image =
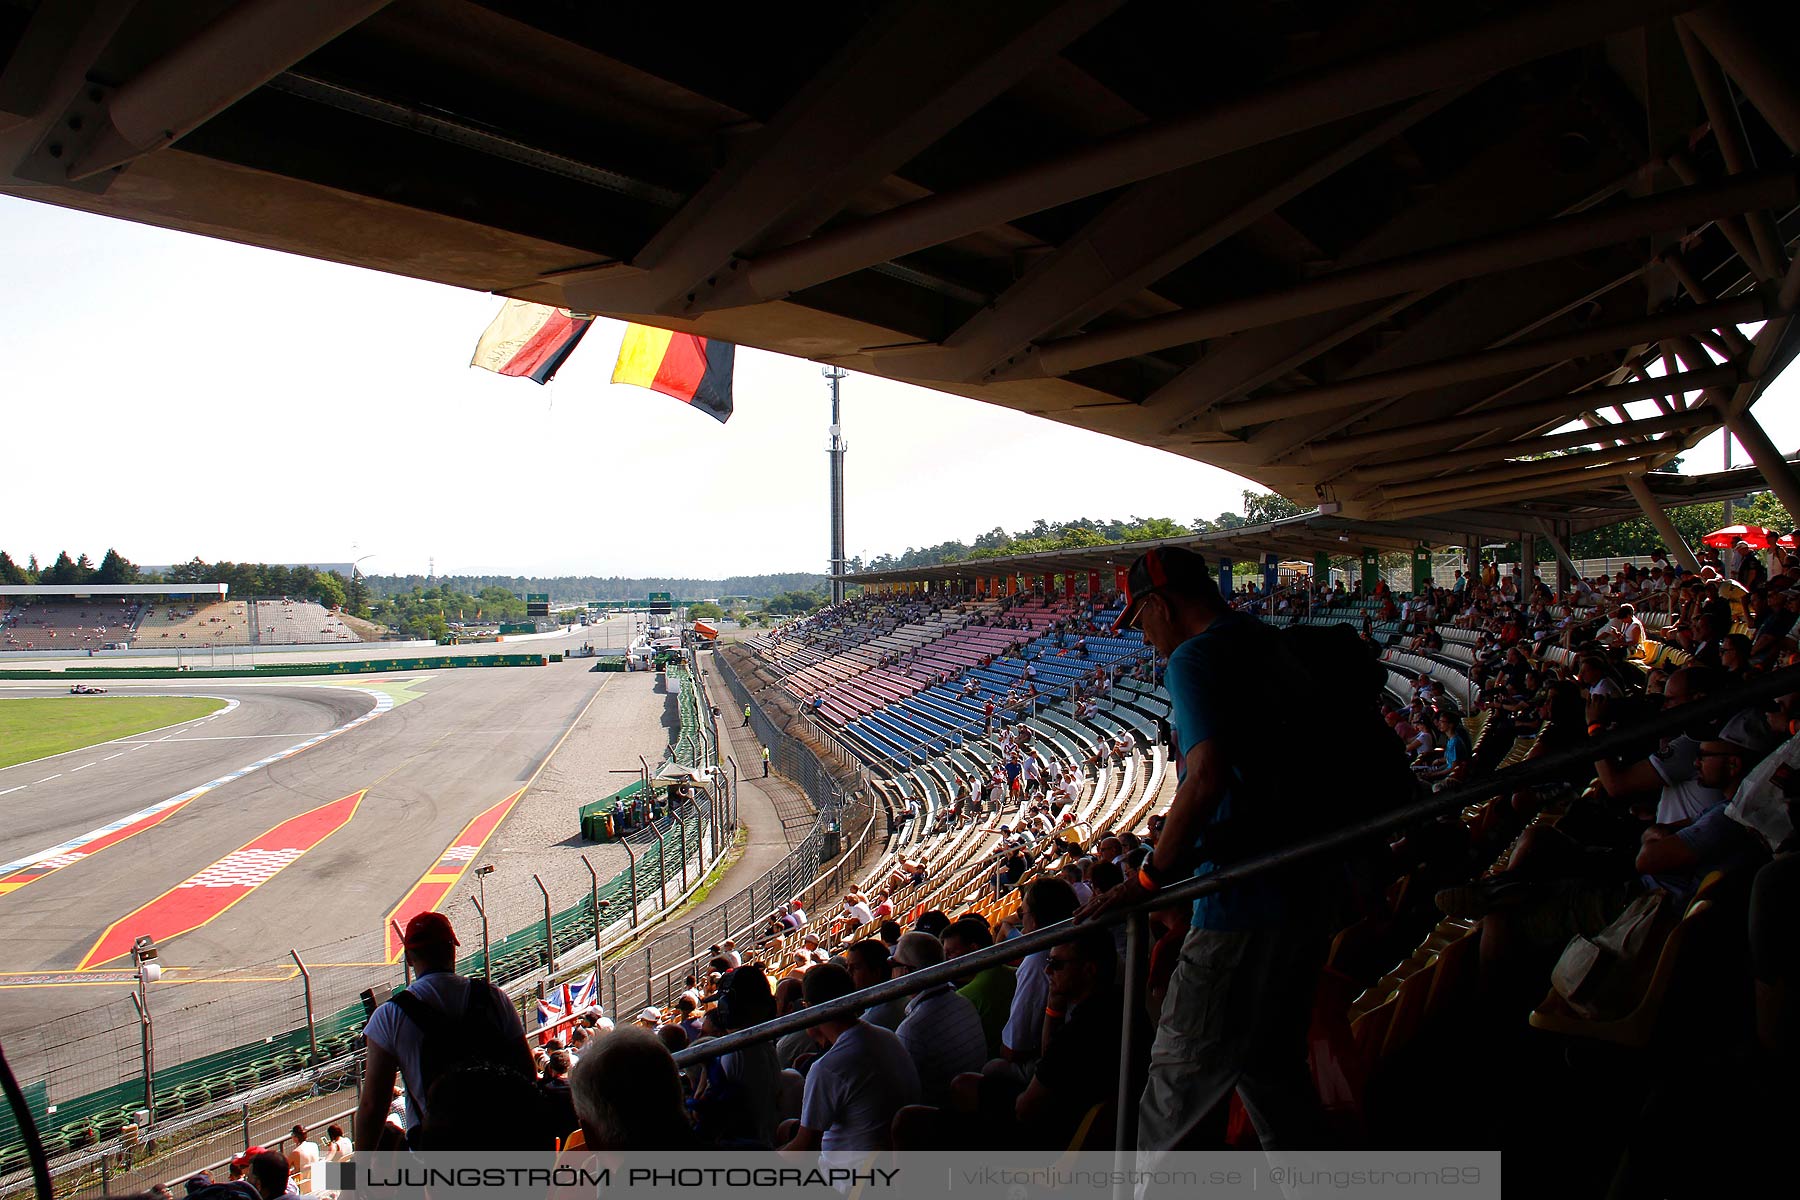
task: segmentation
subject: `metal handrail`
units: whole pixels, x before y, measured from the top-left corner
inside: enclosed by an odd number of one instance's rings
[[[828,1021],[852,1016],[872,1006],[918,994],[922,991],[1069,941],[1091,927],[1107,927],[1206,896],[1389,833],[1523,787],[1556,780],[1568,770],[1689,727],[1696,721],[1729,716],[1753,703],[1800,690],[1800,667],[1790,667],[1752,680],[1726,693],[1665,711],[1631,729],[1609,732],[1572,749],[1529,761],[1286,848],[1259,855],[1169,887],[1140,903],[1115,909],[1081,925],[1065,921],[872,986],[818,1006],[808,1008],[689,1047],[675,1056],[678,1065],[685,1067]],[[1127,1038],[1138,980],[1127,979]]]

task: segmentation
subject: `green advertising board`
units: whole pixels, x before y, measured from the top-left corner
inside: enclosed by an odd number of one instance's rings
[[[1376,583],[1381,577],[1378,549],[1365,547],[1362,551],[1362,576],[1360,585],[1362,596],[1373,596]]]
[[[668,592],[652,592],[647,595],[648,603],[652,605],[668,605],[672,603],[672,594]]]

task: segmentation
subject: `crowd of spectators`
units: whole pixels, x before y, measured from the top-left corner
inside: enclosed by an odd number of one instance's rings
[[[1003,729],[993,777],[961,790],[936,816],[938,836],[982,825],[992,902],[926,907],[934,875],[921,849],[893,856],[888,873],[823,898],[815,916],[797,899],[769,913],[754,949],[723,941],[670,1006],[645,1008],[617,1026],[595,1005],[529,1049],[517,1016],[450,971],[454,934],[441,916],[406,935],[421,1000],[457,1014],[456,1041],[486,1049],[459,1059],[432,1050],[435,1020],[385,1005],[369,1023],[371,1094],[403,1076],[405,1097],[397,1123],[376,1103],[358,1117],[358,1142],[404,1137],[414,1146],[593,1149],[780,1148],[847,1163],[884,1149],[1109,1147],[1122,1070],[1155,1063],[1147,1106],[1160,1094],[1184,1114],[1169,1136],[1213,1138],[1194,1111],[1239,1092],[1260,1132],[1279,1088],[1167,1050],[1171,1033],[1122,1054],[1122,933],[1093,927],[1071,940],[688,1067],[675,1063],[682,1049],[1089,914],[1153,876],[1182,846],[1157,813],[1135,828],[1089,829],[1079,821],[1077,770],[1040,753],[1027,726]],[[1548,1004],[1570,1019],[1602,1020],[1643,1000],[1643,974],[1673,930],[1700,908],[1740,929],[1758,1044],[1771,1054],[1793,1054],[1796,879],[1791,799],[1800,788],[1800,692],[1700,722],[1623,757],[1580,757],[1558,777],[1405,831],[1379,852],[1380,920],[1392,926],[1413,876],[1429,881],[1423,903],[1451,918],[1479,923],[1480,1013],[1514,1030]],[[1373,599],[1393,646],[1458,667],[1471,681],[1468,705],[1448,696],[1440,678],[1420,672],[1383,716],[1422,786],[1451,786],[1507,763],[1563,753],[1797,661],[1791,603],[1800,593],[1800,561],[1788,556],[1762,567],[1716,557],[1696,573],[1660,566],[1555,592],[1542,579],[1492,571],[1403,598],[1379,589]],[[1227,946],[1237,920],[1280,923],[1297,883],[1285,876],[1231,899],[1161,909],[1152,918],[1145,1030],[1207,1004],[1185,966],[1199,922]],[[1306,1024],[1315,979],[1356,971],[1336,950],[1324,966],[1302,953],[1270,966],[1262,1002]],[[1716,634],[1717,656],[1679,645],[1680,620]],[[1572,963],[1583,940],[1618,959],[1610,973]],[[1291,722],[1257,735],[1292,755]],[[1245,706],[1264,713],[1279,693],[1266,680]],[[1205,1102],[1171,1099],[1190,1075]],[[1657,630],[1641,620],[1639,606],[1670,619]],[[1606,939],[1628,919],[1632,940]],[[1708,1013],[1730,1006],[1723,988]],[[924,815],[896,813],[897,828]]]

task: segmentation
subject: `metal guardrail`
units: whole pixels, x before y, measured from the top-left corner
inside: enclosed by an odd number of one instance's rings
[[[923,991],[1076,939],[1088,928],[1128,924],[1123,997],[1122,1070],[1118,1104],[1117,1146],[1134,1145],[1137,1102],[1141,1081],[1133,1078],[1131,1049],[1143,1016],[1143,997],[1148,955],[1148,915],[1341,851],[1523,788],[1561,779],[1569,769],[1590,766],[1596,759],[1635,749],[1708,720],[1726,718],[1752,704],[1800,690],[1799,665],[1756,678],[1727,694],[1689,703],[1661,713],[1635,727],[1605,734],[1571,749],[1520,764],[1290,846],[1232,864],[1172,886],[1135,905],[1115,909],[1088,923],[1062,922],[781,1017],[689,1047],[674,1056],[681,1067],[695,1066],[734,1051]]]

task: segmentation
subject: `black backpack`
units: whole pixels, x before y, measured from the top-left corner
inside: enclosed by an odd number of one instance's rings
[[[522,1037],[508,1035],[501,1015],[512,1007],[505,995],[484,980],[468,980],[468,991],[462,1013],[453,1017],[406,990],[393,996],[392,1003],[422,1031],[419,1055],[419,1098],[422,1102],[436,1081],[461,1067],[479,1064],[491,1065],[532,1079],[535,1075],[531,1054]]]
[[[1240,779],[1267,801],[1207,830],[1201,845],[1206,860],[1229,862],[1288,846],[1417,800],[1419,787],[1407,763],[1404,749],[1382,718],[1380,703],[1387,675],[1376,650],[1347,623],[1279,629],[1258,622],[1233,635],[1241,640],[1224,659],[1235,678],[1257,671],[1278,682],[1283,694],[1271,703],[1242,710],[1237,735],[1265,744],[1265,751],[1233,766]]]

